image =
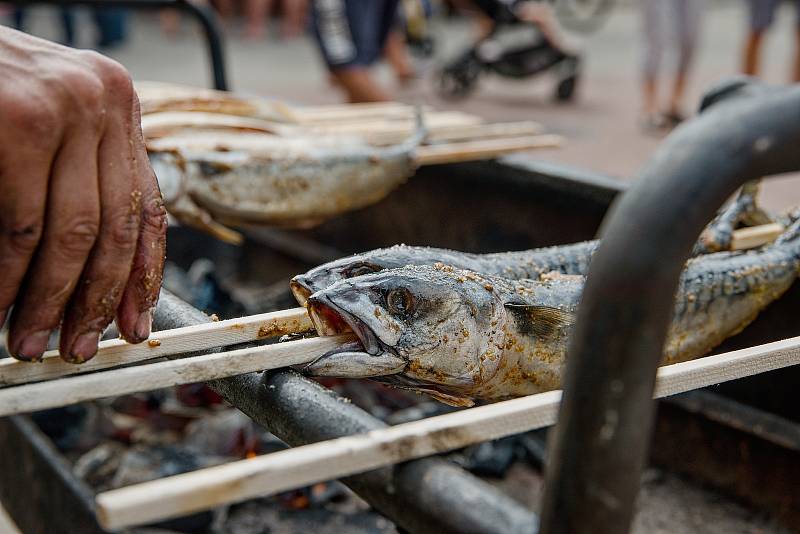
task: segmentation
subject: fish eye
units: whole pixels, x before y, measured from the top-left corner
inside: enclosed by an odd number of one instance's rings
[[[389,291],[386,295],[386,305],[389,311],[395,315],[405,317],[406,317],[414,313],[414,299],[410,290],[406,288],[397,288]]]
[[[344,273],[347,278],[350,278],[374,273],[382,270],[377,266],[365,263],[360,263],[354,265],[346,270]]]

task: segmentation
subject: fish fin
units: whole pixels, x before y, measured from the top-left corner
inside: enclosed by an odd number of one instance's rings
[[[540,338],[546,338],[559,335],[563,330],[571,325],[575,322],[575,317],[573,313],[561,310],[557,308],[547,306],[506,303],[504,306],[513,316],[521,332],[532,334]]]
[[[240,245],[244,242],[244,238],[242,234],[215,221],[210,214],[201,208],[187,195],[182,195],[173,203],[167,203],[168,212],[183,224],[199,229],[224,242],[236,245]]]
[[[432,390],[425,389],[423,392],[440,402],[451,406],[468,408],[474,406],[475,402],[470,398],[451,395]]]

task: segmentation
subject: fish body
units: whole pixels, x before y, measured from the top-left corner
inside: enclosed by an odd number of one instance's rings
[[[375,148],[354,137],[286,137],[256,133],[237,133],[213,132],[157,139],[147,143],[150,159],[162,189],[167,207],[179,220],[202,228],[215,224],[265,224],[282,227],[303,228],[312,226],[333,216],[377,202],[410,177],[415,170],[414,151],[421,140],[422,132],[401,144],[386,148]]]
[[[309,313],[322,336],[352,328],[361,343],[328,353],[307,366],[306,371],[313,375],[370,377],[395,386],[421,391],[450,404],[470,405],[477,399],[493,401],[560,388],[567,346],[585,281],[584,276],[553,276],[543,280],[513,280],[480,274],[440,263],[432,266],[409,266],[343,280],[313,295],[308,302]],[[713,253],[689,261],[682,275],[664,353],[664,363],[684,361],[704,355],[728,337],[741,331],[769,304],[789,289],[800,269],[800,241],[796,223],[774,244],[755,251]]]
[[[555,273],[571,275],[587,275],[591,259],[599,244],[597,240],[522,251],[484,254],[474,254],[438,248],[400,245],[370,251],[339,259],[319,266],[293,278],[291,288],[297,301],[302,305],[310,295],[332,285],[337,281],[357,276],[410,265],[423,266],[439,263],[492,276],[498,276],[515,280],[526,279],[536,279],[548,273]],[[758,181],[745,186],[733,202],[726,206],[701,235],[693,251],[693,256],[730,249],[733,231],[739,224],[752,225],[764,224],[771,220],[757,205]],[[790,214],[789,221],[795,220]]]

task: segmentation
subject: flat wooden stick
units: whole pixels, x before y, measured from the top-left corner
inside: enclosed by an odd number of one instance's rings
[[[369,119],[413,117],[415,112],[413,106],[396,102],[350,104],[326,106],[291,106],[280,103],[274,103],[274,108],[290,122],[300,124]]]
[[[366,433],[322,442],[101,493],[96,498],[99,521],[106,529],[118,529],[184,515],[194,512],[342,477],[547,426],[556,421],[561,390],[544,393],[456,412]],[[800,336],[782,341],[662,367],[658,373],[655,398],[663,397],[800,363]]]
[[[215,322],[152,333],[150,340],[134,346],[120,339],[101,342],[96,357],[81,365],[67,363],[60,359],[57,351],[47,351],[40,363],[24,362],[12,359],[0,359],[0,386],[10,385],[45,380],[109,368],[166,356],[203,350],[312,330],[313,326],[304,307]]]
[[[484,159],[490,159],[514,152],[542,148],[554,148],[562,145],[564,139],[560,136],[550,134],[512,138],[491,139],[478,141],[426,146],[419,147],[416,152],[415,161],[419,166],[447,163],[452,163]]]
[[[730,247],[734,250],[743,250],[758,247],[775,240],[785,229],[780,223],[771,223],[769,224],[761,225],[748,228],[744,228],[734,231]]]
[[[252,372],[285,367],[306,363],[354,338],[351,334],[327,337],[304,339],[295,341],[241,349],[181,359],[155,362],[148,365],[109,370],[51,381],[21,385],[0,389],[0,417],[52,408],[92,400],[235,376]]]
[[[425,124],[428,134],[425,141],[432,142],[451,142],[508,137],[516,137],[541,134],[544,128],[538,123],[531,121],[522,121],[509,123],[490,123],[462,124],[456,125],[444,123]],[[387,145],[399,143],[414,134],[415,124],[413,120],[406,121],[389,121],[381,123],[361,124],[348,124],[329,126],[316,126],[308,128],[310,132],[328,135],[338,133],[350,133],[364,136],[367,141],[375,145]]]

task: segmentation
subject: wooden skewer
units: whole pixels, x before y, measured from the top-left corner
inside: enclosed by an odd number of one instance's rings
[[[415,129],[416,117],[412,114],[398,119],[379,117],[356,120],[342,120],[334,122],[300,124],[297,128],[305,128],[310,131],[318,133],[340,133],[368,135],[377,132],[386,131],[402,133],[404,131],[410,132]],[[451,112],[426,113],[423,118],[425,126],[429,129],[441,128],[474,127],[484,124],[483,119],[475,116]]]
[[[67,363],[60,359],[57,351],[45,352],[42,362],[35,364],[9,359],[0,360],[0,385],[10,385],[45,380],[104,369],[165,356],[204,350],[312,330],[313,326],[304,307],[228,320],[208,323],[154,333],[149,340],[135,346],[119,339],[101,342],[96,356],[84,364],[78,365]]]
[[[293,123],[302,124],[356,120],[413,117],[415,112],[413,106],[396,102],[370,103],[323,106],[290,106],[277,102],[273,104],[273,109],[284,117],[288,121]]]
[[[744,228],[734,231],[730,247],[734,250],[741,250],[754,248],[775,240],[785,229],[780,223],[771,223],[769,224],[761,225],[748,228]]]
[[[415,159],[416,163],[421,166],[448,163],[452,163],[492,158],[518,151],[541,148],[553,148],[561,146],[563,138],[557,135],[539,135],[514,138],[490,139],[478,141],[438,145],[422,146],[417,149]]]
[[[101,493],[96,498],[99,521],[106,529],[118,529],[184,515],[197,511],[338,478],[547,426],[555,421],[562,391],[552,391],[540,394],[456,412],[366,433],[322,442]],[[782,341],[663,367],[658,372],[655,397],[659,398],[800,363],[800,336]]]
[[[538,123],[531,121],[521,121],[509,123],[485,123],[454,125],[445,123],[441,124],[425,124],[428,134],[426,140],[430,142],[452,142],[505,137],[516,137],[541,134],[544,128]],[[406,139],[414,133],[415,125],[412,120],[370,124],[348,124],[332,126],[316,126],[309,128],[310,132],[328,135],[335,133],[350,133],[363,135],[370,144],[381,145],[395,144]]]
[[[296,133],[297,127],[262,119],[217,113],[199,112],[161,112],[144,115],[141,120],[142,133],[147,140],[194,130],[221,130],[239,132],[256,132],[279,135],[291,135]]]
[[[21,385],[0,389],[0,417],[52,408],[92,400],[223,378],[247,373],[291,366],[306,363],[352,339],[352,334],[306,339],[204,355],[189,358],[155,362],[148,365],[109,370],[51,381]]]

